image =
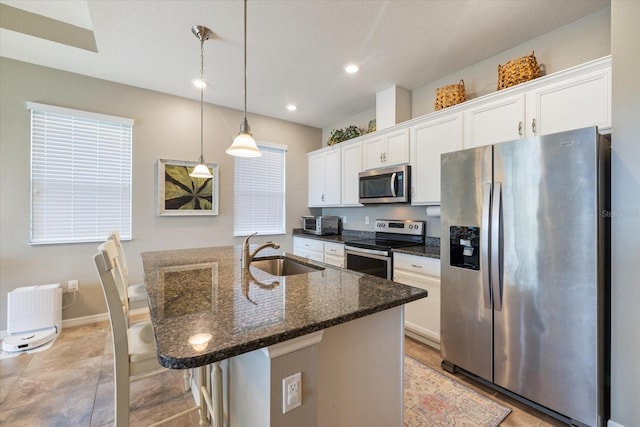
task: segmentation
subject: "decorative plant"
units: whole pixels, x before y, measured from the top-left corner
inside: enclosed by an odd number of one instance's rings
[[[333,129],[331,133],[328,141],[328,145],[333,145],[359,136],[364,134],[364,130],[353,125],[340,129]]]

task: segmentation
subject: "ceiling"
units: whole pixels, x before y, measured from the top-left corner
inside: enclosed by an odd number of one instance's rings
[[[247,53],[247,107],[250,112],[322,128],[374,107],[376,93],[395,84],[411,90],[609,6],[609,0],[426,0],[422,1],[294,0],[252,0],[248,2]],[[190,0],[136,1],[0,0],[0,56],[198,100],[200,95],[190,80],[199,76],[200,42],[191,32],[192,25],[205,25],[214,32],[214,38],[205,43],[205,78],[210,84],[205,93],[205,102],[243,110],[243,2],[239,0],[194,1]],[[347,75],[342,67],[349,62],[358,63],[361,71],[355,75]],[[290,113],[285,107],[289,103],[297,104],[298,110]]]

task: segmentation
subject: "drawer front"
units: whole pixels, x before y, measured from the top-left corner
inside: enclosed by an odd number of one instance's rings
[[[324,262],[324,258],[322,253],[320,252],[312,251],[308,251],[303,249],[299,249],[294,251],[294,254],[305,258],[320,262]]]
[[[341,268],[344,268],[344,257],[336,256],[325,254],[324,258],[324,262],[327,264]]]
[[[440,277],[440,260],[432,258],[402,254],[394,254],[394,270],[402,270],[413,273],[427,275],[435,277]]]
[[[294,251],[299,250],[318,252],[322,254],[324,251],[324,244],[322,241],[313,239],[294,237]]]
[[[340,257],[344,257],[344,244],[334,243],[325,242],[324,245],[324,252],[326,256]]]

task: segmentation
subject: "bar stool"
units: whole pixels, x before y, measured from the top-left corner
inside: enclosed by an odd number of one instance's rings
[[[142,308],[147,306],[147,292],[144,283],[140,283],[130,284],[129,282],[127,262],[119,232],[116,230],[110,233],[108,239],[115,242],[119,257],[119,262],[122,275],[124,279],[125,287],[128,300],[129,309],[135,309]]]
[[[128,316],[122,303],[119,288],[123,279],[118,263],[118,254],[115,242],[109,240],[98,247],[98,253],[93,257],[98,273],[107,304],[111,324],[114,352],[115,427],[127,427],[129,423],[129,389],[130,383],[162,372],[167,369],[158,364],[151,321],[143,321],[128,326]],[[153,426],[161,425],[200,409],[198,405],[153,424]]]

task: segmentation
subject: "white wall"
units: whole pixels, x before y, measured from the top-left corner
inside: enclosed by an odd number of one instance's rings
[[[426,235],[432,237],[440,237],[441,234],[439,217],[427,217],[426,212],[426,206],[413,206],[401,204],[391,204],[387,205],[371,205],[363,207],[323,208],[322,215],[333,215],[346,217],[347,221],[343,226],[344,229],[351,230],[374,231],[374,219],[401,219],[422,220],[427,222]],[[366,224],[365,218],[369,216],[369,224]]]
[[[376,111],[375,107],[374,107],[342,121],[334,124],[332,128],[324,128],[322,131],[322,140],[323,146],[326,146],[330,136],[332,130],[337,129],[341,129],[349,126],[354,125],[362,129],[366,132],[368,128],[369,122],[376,119]]]
[[[609,55],[611,51],[611,9],[605,8],[593,14],[480,62],[414,90],[411,95],[412,106],[411,110],[413,118],[433,112],[436,88],[464,79],[468,98],[472,99],[496,91],[497,77],[497,64],[505,64],[508,60],[528,54],[533,50],[539,63],[543,65],[547,74],[562,70],[595,59]],[[399,205],[391,207],[387,206],[339,208],[324,208],[321,213],[328,215],[347,216],[346,229],[373,231],[373,220],[377,218],[427,220],[427,236],[440,237],[440,218],[426,217],[425,207],[414,207]],[[323,146],[332,129],[345,127],[350,124],[362,125],[369,116],[376,117],[374,108],[323,129]],[[364,217],[370,216],[370,225],[365,224]]]
[[[613,98],[612,117],[612,249],[612,344],[611,353],[612,361],[611,374],[612,392],[611,419],[621,425],[631,427],[640,425],[640,405],[638,405],[640,393],[640,311],[638,307],[640,300],[640,242],[640,30],[640,1],[613,0],[612,5],[611,29]]]
[[[171,248],[213,246],[240,244],[241,238],[232,238],[233,220],[233,158],[225,154],[224,150],[238,131],[242,112],[211,105],[205,105],[204,146],[205,160],[220,165],[220,215],[213,217],[157,217],[156,212],[156,162],[158,158],[181,160],[197,160],[200,147],[200,102],[6,59],[0,58],[0,170],[2,178],[0,185],[0,331],[6,329],[6,297],[9,290],[22,286],[79,280],[80,291],[77,303],[62,312],[65,319],[105,313],[106,308],[92,259],[97,244],[78,244],[29,246],[29,195],[30,117],[25,102],[32,101],[136,119],[133,134],[133,241],[124,244],[132,280],[142,281],[139,253],[143,251]],[[284,250],[291,250],[291,228],[299,226],[299,217],[310,211],[300,200],[307,200],[307,166],[306,153],[321,147],[321,133],[318,129],[260,116],[250,115],[249,119],[255,139],[288,145],[287,162],[287,235],[255,238],[256,242],[271,240],[281,243]]]
[[[611,45],[610,20],[611,9],[605,8],[600,11],[500,53],[468,67],[434,81],[412,91],[411,96],[411,110],[412,118],[419,117],[434,111],[435,92],[437,88],[464,80],[468,100],[497,91],[497,64],[504,64],[510,60],[529,54],[534,51],[538,63],[543,65],[545,73],[548,74],[575,66],[610,54]],[[323,144],[326,144],[329,133],[332,129],[363,122],[362,113],[371,114],[370,109],[343,121],[323,128]],[[375,118],[375,107],[371,116]],[[454,51],[450,55],[457,55]]]

